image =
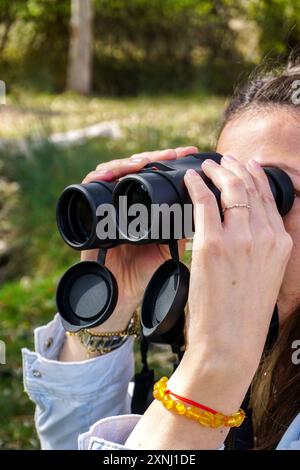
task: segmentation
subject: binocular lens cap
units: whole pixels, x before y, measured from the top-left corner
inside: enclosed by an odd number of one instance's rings
[[[112,273],[105,267],[96,262],[90,261],[84,261],[73,266],[62,276],[57,288],[56,299],[58,310],[62,318],[63,325],[66,330],[75,332],[81,329],[94,327],[104,322],[112,313],[116,305],[118,296],[118,290],[116,281]]]
[[[153,338],[153,341],[163,335],[167,337],[169,332],[173,329],[179,328],[179,321],[181,326],[184,310],[188,297],[190,272],[187,267],[182,263],[174,259],[171,259],[164,262],[157,270],[152,277],[145,292],[142,304],[141,315],[141,323],[143,328],[143,332],[146,337]]]

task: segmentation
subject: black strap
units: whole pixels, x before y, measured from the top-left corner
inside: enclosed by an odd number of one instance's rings
[[[147,355],[149,346],[147,338],[141,333],[140,348],[142,367],[142,371],[134,375],[134,390],[131,405],[131,409],[132,413],[137,414],[143,414],[151,403],[153,399],[152,394],[153,386],[155,381],[154,377],[154,373],[153,369],[149,369],[147,358]]]
[[[239,428],[233,428],[230,433],[228,440],[230,444],[229,448],[232,448],[236,450],[248,450],[254,448],[254,438],[252,418],[252,410],[249,405],[250,403],[250,399],[251,389],[249,388],[242,404],[241,407],[246,413],[246,418],[243,423]],[[278,309],[276,304],[273,314],[265,346],[265,351],[270,350],[274,345],[278,337],[279,329],[279,324]]]

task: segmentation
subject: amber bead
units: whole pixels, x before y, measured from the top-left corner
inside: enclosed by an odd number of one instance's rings
[[[168,394],[165,394],[162,400],[163,405],[168,409],[171,409],[173,406],[173,401]]]
[[[211,424],[213,428],[217,428],[223,426],[224,426],[224,416],[222,414],[218,413],[214,415],[213,416],[212,422]]]
[[[153,393],[153,397],[158,400],[161,401],[163,399],[164,395],[164,391],[159,388],[159,389],[154,390]]]
[[[203,426],[208,427],[212,426],[211,425],[213,414],[209,412],[205,411],[203,411],[200,415],[198,419],[199,423]]]
[[[196,407],[192,406],[188,406],[187,409],[186,415],[188,418],[198,420],[199,416],[199,411]]]
[[[240,411],[230,416],[226,419],[226,426],[231,427],[239,427],[243,422],[245,418],[245,414],[242,409]]]
[[[166,393],[167,389],[168,377],[162,377],[159,381],[154,384],[153,393],[154,398],[162,402],[166,409],[172,410],[179,414],[184,415],[188,418],[196,421],[203,426],[208,427],[217,428],[222,426],[235,427],[239,427],[245,419],[245,414],[243,410],[239,410],[239,411],[230,416],[226,416],[221,413],[213,413],[194,406],[186,406],[181,400],[174,400],[170,394]]]
[[[186,412],[186,406],[182,403],[178,401],[175,401],[174,404],[174,410],[179,414],[184,415]]]

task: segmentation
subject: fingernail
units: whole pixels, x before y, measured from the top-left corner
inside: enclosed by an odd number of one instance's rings
[[[132,164],[141,163],[141,162],[146,160],[146,158],[144,157],[135,157],[137,158],[133,157],[135,158],[131,158],[129,162],[129,164]]]
[[[247,164],[247,168],[256,172],[260,172],[261,171],[261,167],[257,161],[253,159],[249,160]]]
[[[226,154],[224,155],[223,155],[222,159],[224,159],[226,161],[231,162],[235,160],[235,159],[232,155]]]
[[[106,170],[102,169],[104,170],[97,170],[96,173],[98,176],[108,178],[112,178],[113,176],[113,172],[110,170]]]
[[[211,166],[215,166],[218,164],[213,160],[209,159],[205,159],[207,160],[204,160],[203,164]]]
[[[169,158],[170,160],[177,159],[177,155],[176,150],[172,149],[167,149],[163,151],[165,154],[165,156],[169,154]]]
[[[190,178],[199,177],[199,174],[193,169],[188,169],[186,172],[186,176]]]

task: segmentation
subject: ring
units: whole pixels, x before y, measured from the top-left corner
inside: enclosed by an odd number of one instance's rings
[[[228,210],[235,208],[245,208],[249,210],[251,209],[249,208],[251,208],[249,204],[234,204],[229,206],[228,206],[223,209],[222,211],[222,215],[224,215],[225,211]]]

